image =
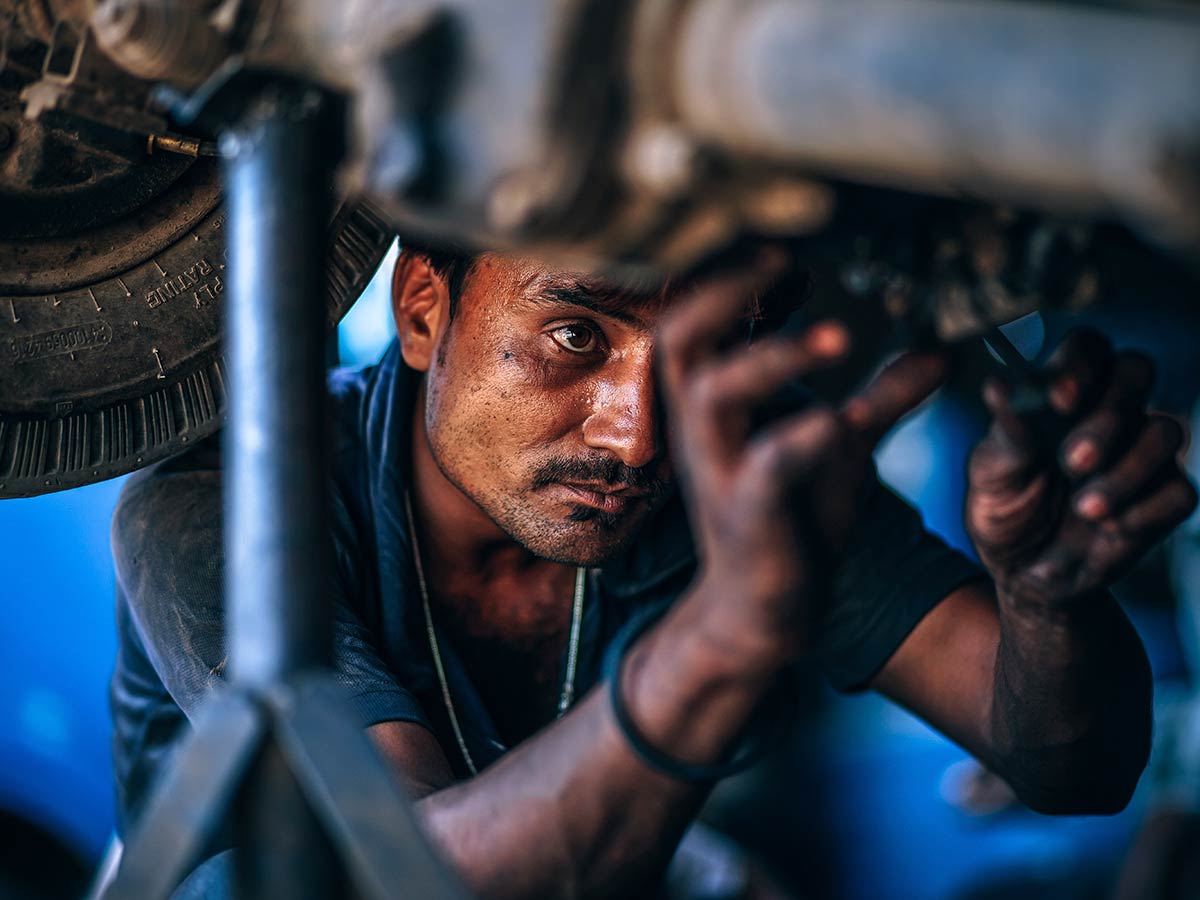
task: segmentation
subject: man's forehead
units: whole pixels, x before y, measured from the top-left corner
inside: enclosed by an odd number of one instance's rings
[[[587,270],[566,268],[534,259],[507,257],[490,254],[484,269],[491,268],[495,277],[509,284],[508,299],[519,303],[548,305],[557,304],[582,306],[615,318],[653,318],[681,294],[681,283],[672,279],[654,276],[628,277],[618,280],[601,276]]]
[[[487,253],[480,257],[477,272],[493,282],[482,293],[515,309],[538,307],[547,308],[582,308],[645,330],[655,327],[664,314],[693,293],[701,283],[693,277],[628,276],[618,280],[601,276],[584,269],[569,268],[533,258]],[[746,318],[753,320],[767,320],[779,315],[781,321],[802,301],[806,291],[785,278],[759,292],[744,298]],[[773,329],[776,324],[764,321],[763,326]]]

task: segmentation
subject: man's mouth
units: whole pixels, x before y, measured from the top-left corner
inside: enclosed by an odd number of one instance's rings
[[[561,494],[569,502],[594,508],[610,514],[619,514],[626,511],[634,504],[644,499],[647,495],[647,491],[629,486],[557,482],[550,486]]]

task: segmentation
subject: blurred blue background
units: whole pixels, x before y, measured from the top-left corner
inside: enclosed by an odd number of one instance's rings
[[[773,830],[781,854],[791,854],[814,896],[839,896],[849,900],[1037,896],[1091,896],[1086,889],[1111,881],[1144,812],[1153,781],[1148,777],[1130,809],[1114,818],[1050,819],[1019,810],[981,816],[967,814],[946,799],[963,773],[964,754],[903,711],[873,696],[837,698],[828,692],[794,752],[801,764],[770,774],[770,790],[787,798],[784,810],[765,811],[758,830]],[[0,503],[0,546],[4,547],[4,615],[0,621],[0,809],[9,816],[9,828],[51,837],[88,871],[101,856],[114,826],[106,685],[114,658],[113,573],[108,544],[109,519],[121,487],[120,479],[68,492]],[[928,524],[955,545],[970,549],[961,524],[963,465],[984,424],[978,409],[968,400],[945,393],[891,437],[878,458],[882,476],[921,508]],[[388,288],[394,251],[339,330],[339,348],[344,365],[372,362],[393,335]],[[1134,610],[1163,685],[1183,684],[1184,672],[1169,606]],[[1041,321],[1017,325],[1017,338],[1037,344],[1041,337]],[[1177,333],[1162,322],[1151,338]],[[1194,366],[1186,340],[1177,350]],[[1082,892],[1062,893],[1067,882]]]

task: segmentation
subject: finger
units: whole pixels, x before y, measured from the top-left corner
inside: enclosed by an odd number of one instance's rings
[[[1150,488],[1166,466],[1174,466],[1185,436],[1184,428],[1172,417],[1156,414],[1150,417],[1127,453],[1112,467],[1089,481],[1077,494],[1074,501],[1076,512],[1085,519],[1097,521],[1118,513]]]
[[[662,369],[667,387],[673,391],[697,364],[716,353],[737,322],[746,315],[749,300],[769,283],[779,263],[775,256],[766,256],[759,265],[748,271],[714,278],[704,283],[663,324],[658,344]]]
[[[844,429],[836,413],[828,407],[820,407],[775,425],[753,441],[747,456],[747,470],[757,488],[777,497],[787,496],[780,488],[795,484],[812,475],[844,437]]]
[[[874,447],[895,425],[905,414],[912,410],[944,383],[948,373],[947,361],[940,353],[906,353],[885,367],[870,383],[846,403],[842,411],[844,420],[866,443],[867,447]]]
[[[1094,405],[1102,395],[1112,369],[1114,351],[1108,339],[1095,329],[1084,327],[1073,330],[1061,343],[1047,362],[1048,398],[1052,407],[1061,414],[1073,415]]]
[[[1116,358],[1111,379],[1099,404],[1068,433],[1061,446],[1061,462],[1065,472],[1076,478],[1092,473],[1107,461],[1117,456],[1140,429],[1144,415],[1144,411],[1154,379],[1154,364],[1150,358],[1138,352],[1123,352]]]
[[[1035,455],[1021,451],[1014,452],[1005,440],[997,437],[997,426],[993,425],[992,432],[974,448],[968,460],[968,481],[972,492],[991,498],[991,502],[1003,501],[1002,513],[1009,511],[1013,505],[1022,506],[1040,491],[1044,491],[1047,484],[1043,468],[1037,465],[1037,459]]]
[[[744,427],[749,421],[748,413],[772,398],[792,380],[832,364],[842,357],[849,346],[849,334],[835,322],[819,323],[799,336],[777,336],[765,339],[695,372],[689,391],[695,396],[688,404],[731,441],[739,441],[745,436]]]
[[[1116,519],[1117,531],[1127,535],[1145,535],[1153,539],[1164,536],[1188,518],[1197,507],[1197,489],[1179,472],[1176,477],[1170,479],[1149,497],[1127,507]]]
[[[988,437],[990,444],[1002,452],[1011,460],[1014,470],[1026,467],[1034,458],[1036,446],[1036,435],[1030,422],[1022,418],[1014,409],[1012,403],[1012,387],[998,378],[989,377],[983,385],[983,400],[992,418],[992,423]]]

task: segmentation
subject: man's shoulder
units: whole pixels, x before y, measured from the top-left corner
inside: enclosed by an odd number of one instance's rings
[[[165,539],[169,535],[179,535],[219,524],[221,502],[220,457],[220,434],[201,441],[184,453],[136,472],[123,485],[111,522],[111,545],[117,562],[128,555],[141,556],[138,550],[147,540]]]
[[[333,369],[328,375],[327,383],[332,409],[335,449],[340,453],[350,450],[366,450],[378,444],[400,441],[407,446],[405,436],[413,397],[414,375],[404,365],[397,342],[393,342],[377,363],[362,366]]]
[[[133,473],[123,487],[113,518],[112,537],[114,550],[151,527],[160,533],[166,526],[179,533],[219,522],[222,468],[222,434],[218,433],[198,442],[183,453]],[[354,368],[341,368],[330,371],[327,381],[331,410],[336,470],[347,454],[363,449],[370,418],[378,414],[379,394],[387,392],[385,386],[389,359],[386,355],[380,363]]]

